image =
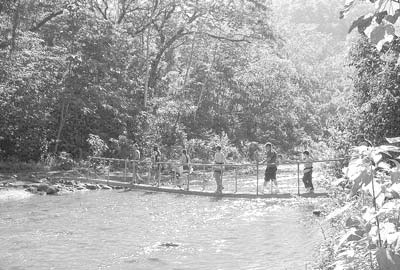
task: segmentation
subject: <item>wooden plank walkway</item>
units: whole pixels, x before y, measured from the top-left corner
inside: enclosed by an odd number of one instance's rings
[[[125,182],[113,180],[109,180],[96,178],[87,179],[80,176],[77,180],[84,182],[86,181],[91,183],[104,184],[111,186],[119,186],[127,188],[131,190],[139,190],[155,192],[159,192],[177,194],[187,195],[202,196],[210,197],[233,198],[258,199],[261,198],[268,199],[273,198],[277,198],[286,199],[298,197],[314,198],[321,197],[328,197],[328,193],[303,193],[299,195],[291,193],[264,194],[259,193],[258,195],[254,193],[234,193],[230,192],[219,194],[214,192],[193,190],[184,190],[176,188],[164,186],[157,186],[142,184],[133,184],[129,182]]]

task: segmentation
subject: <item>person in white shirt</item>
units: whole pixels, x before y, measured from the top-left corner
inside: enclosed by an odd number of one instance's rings
[[[190,157],[188,154],[186,149],[183,149],[182,152],[180,159],[180,164],[181,166],[179,168],[179,177],[177,183],[178,188],[182,188],[183,182],[183,175],[186,174],[186,175],[191,174],[191,168],[192,170],[190,163]]]
[[[214,162],[217,166],[214,167],[214,176],[217,186],[216,194],[217,193],[222,193],[222,191],[224,188],[222,184],[223,164],[227,163],[226,162],[225,158],[222,152],[221,151],[222,148],[219,146],[216,147],[216,152],[214,156]]]

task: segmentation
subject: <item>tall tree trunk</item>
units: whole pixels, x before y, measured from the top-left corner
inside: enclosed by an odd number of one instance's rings
[[[65,101],[63,101],[61,109],[61,114],[60,119],[59,126],[57,134],[56,142],[54,152],[56,154],[58,150],[59,142],[60,142],[61,134],[62,130],[65,125],[66,119],[66,115],[67,117],[69,107],[69,103],[65,105]]]
[[[197,112],[202,102],[203,95],[205,86],[206,80],[202,85],[200,92],[199,99],[197,104],[197,108],[194,112],[194,121],[196,121]],[[218,44],[216,44],[214,49],[213,58],[210,67],[208,71],[209,73],[211,72],[214,65],[216,56],[218,49]]]
[[[196,37],[196,33],[195,32],[192,39],[191,50],[187,67],[183,84],[182,89],[184,89],[186,85],[188,77],[189,77],[190,70],[192,63],[192,62],[194,51]]]
[[[18,0],[16,3],[15,9],[12,20],[12,32],[11,41],[11,45],[9,53],[9,57],[11,58],[11,57],[16,45],[17,31],[19,24],[20,20],[20,1]]]
[[[145,62],[146,68],[145,89],[144,92],[144,106],[146,109],[147,105],[148,99],[149,79],[150,73],[149,60],[150,54],[149,50],[150,36],[150,28],[148,28],[146,42],[146,58]]]

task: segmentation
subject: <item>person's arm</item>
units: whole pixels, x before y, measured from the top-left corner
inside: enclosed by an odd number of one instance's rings
[[[312,171],[312,163],[312,159],[313,158],[309,157],[305,159],[305,163],[306,162],[311,165],[311,166],[305,167],[304,168],[304,173],[307,173]],[[303,165],[306,166],[306,165],[307,164]]]

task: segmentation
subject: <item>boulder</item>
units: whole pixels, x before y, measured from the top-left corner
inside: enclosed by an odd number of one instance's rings
[[[37,186],[37,191],[41,192],[39,191],[47,192],[47,190],[49,187],[49,185],[44,183],[42,183]]]
[[[35,186],[31,186],[26,189],[25,190],[29,192],[34,193],[34,194],[37,193],[37,188]]]
[[[77,186],[76,187],[77,190],[82,190],[86,189],[86,187],[82,185],[79,185]]]
[[[65,180],[64,183],[66,186],[72,186],[76,185],[76,181]]]
[[[98,188],[99,187],[95,184],[85,184],[86,188],[90,190],[97,190]]]
[[[54,195],[58,193],[59,191],[59,189],[57,187],[53,186],[49,186],[47,190],[46,189],[46,194],[49,195]]]
[[[313,215],[318,216],[322,215],[321,214],[321,210],[315,209],[317,210],[313,210]]]

